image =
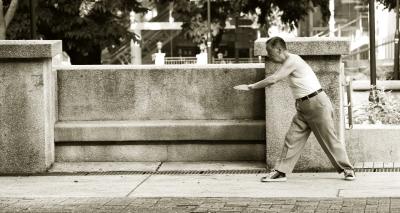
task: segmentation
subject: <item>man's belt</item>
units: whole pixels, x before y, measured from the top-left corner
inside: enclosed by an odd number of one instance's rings
[[[320,89],[306,96],[296,99],[296,100],[301,101],[303,101],[311,98],[315,96],[319,93],[323,91],[324,90]]]

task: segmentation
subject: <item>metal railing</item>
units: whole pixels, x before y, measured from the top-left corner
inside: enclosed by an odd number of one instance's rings
[[[346,77],[344,86],[346,91],[347,97],[346,104],[343,105],[343,107],[347,107],[347,111],[348,123],[349,126],[348,129],[352,129],[353,127],[353,121],[352,106],[353,108],[352,99],[352,94],[353,90],[352,85],[352,78],[350,77]]]
[[[358,18],[354,19],[343,25],[338,25],[338,27],[333,30],[333,33],[336,33],[337,31],[338,35],[336,36],[341,37],[342,31],[347,28],[351,27],[353,24],[358,22],[359,23],[359,27],[362,28],[361,26],[361,22],[363,18],[366,18],[366,16],[360,15]],[[316,37],[329,36],[329,29],[323,31],[318,33],[319,34],[313,35]]]
[[[393,59],[394,58],[393,54],[394,50],[394,39],[390,40],[385,40],[383,41],[379,44],[375,45],[375,49],[381,48],[385,48],[385,51],[389,57]],[[370,49],[370,47],[366,47],[352,52],[348,55],[343,56],[343,59],[350,59],[355,56],[359,54],[366,53],[368,53]]]
[[[196,57],[165,57],[165,61],[164,59],[165,64],[196,64],[197,62],[197,61]]]
[[[236,58],[224,58],[220,59],[214,58],[213,61],[214,64],[223,64],[242,63],[264,63],[264,58],[262,57],[259,58],[255,57],[253,58],[238,58],[236,61]]]
[[[221,59],[213,58],[212,60],[212,64],[224,64],[243,63],[264,63],[264,58],[262,57],[260,58],[240,58],[237,60],[234,58],[225,58]],[[165,57],[165,64],[196,64],[197,62],[197,58],[195,57]]]

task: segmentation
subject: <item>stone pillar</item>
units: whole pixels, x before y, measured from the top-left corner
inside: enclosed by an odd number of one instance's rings
[[[162,43],[160,40],[158,43],[157,41],[157,46],[158,52],[154,54],[155,58],[155,65],[164,65],[165,63],[165,53],[162,53],[161,51],[162,47]]]
[[[208,56],[206,51],[205,53],[206,49],[206,46],[203,44],[200,45],[200,51],[202,51],[198,54],[196,54],[196,64],[198,64],[203,65],[208,64]]]
[[[2,40],[0,43],[0,148],[0,174],[27,174],[45,172],[51,165],[54,161],[54,129],[56,105],[55,102],[55,74],[52,70],[52,60],[56,55],[61,54],[62,48],[61,41],[51,41],[37,40],[33,41],[25,40]]]
[[[342,38],[327,38],[299,37],[297,38],[289,38],[285,39],[289,52],[300,55],[312,68],[316,74],[324,90],[331,99],[336,117],[335,122],[338,138],[343,138],[344,130],[344,125],[342,103],[342,94],[341,83],[342,75],[340,71],[341,63],[341,55],[348,54],[349,50],[349,41]],[[291,93],[288,83],[288,79],[285,79],[266,89],[265,88],[266,100],[266,161],[269,168],[273,167],[280,156],[285,136],[291,122],[292,118],[295,114],[295,101]],[[295,171],[333,170],[333,167],[312,133],[295,168]],[[255,55],[266,56],[266,42],[269,38],[261,38],[255,41]],[[276,69],[280,66],[266,58],[265,67],[266,76],[273,74]]]

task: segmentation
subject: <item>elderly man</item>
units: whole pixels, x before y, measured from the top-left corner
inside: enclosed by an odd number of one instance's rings
[[[288,76],[291,91],[296,101],[296,114],[293,119],[285,138],[283,149],[279,160],[272,171],[265,177],[260,180],[263,182],[270,182],[287,181],[286,174],[292,171],[311,132],[312,131],[335,168],[340,173],[344,173],[344,180],[354,180],[355,176],[354,171],[346,152],[345,147],[338,139],[335,132],[333,118],[333,108],[329,98],[322,89],[320,83],[311,67],[299,56],[288,52],[285,41],[279,37],[272,37],[266,42],[266,46],[269,58],[273,61],[281,64],[280,68],[272,75],[256,83],[247,85],[246,84],[235,86],[234,89],[245,90],[249,90],[265,88],[281,80]]]

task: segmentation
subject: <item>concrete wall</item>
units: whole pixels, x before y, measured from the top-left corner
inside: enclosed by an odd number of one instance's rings
[[[54,134],[55,112],[55,90],[54,73],[52,70],[52,58],[61,51],[61,41],[16,41],[6,40],[0,42],[0,118],[0,174],[31,173],[43,172],[47,170],[54,161]]]
[[[355,125],[353,129],[346,130],[346,143],[349,156],[352,162],[400,162],[400,148],[399,144],[400,138],[400,126],[380,125]]]
[[[353,128],[345,131],[347,149],[349,154],[350,159],[354,162],[400,162],[400,148],[399,144],[400,138],[400,125],[368,125],[364,124],[360,125],[355,124]],[[353,112],[358,107],[362,105],[366,105],[370,102],[368,101],[370,86],[370,82],[366,80],[353,81],[353,90],[352,94]],[[391,91],[391,96],[396,100],[400,100],[400,95],[399,91],[400,87],[400,81],[392,80],[388,81],[377,81],[377,88],[383,88],[387,91]]]
[[[59,110],[58,121],[95,120],[230,120],[241,119],[264,120],[264,95],[263,91],[245,93],[234,90],[232,87],[238,84],[253,82],[264,78],[264,72],[261,65],[243,65],[173,66],[75,66],[58,68],[58,96]]]
[[[347,53],[349,49],[349,43],[347,40],[338,38],[333,39],[329,38],[292,38],[286,40],[288,49],[292,53],[299,54],[312,68],[319,79],[324,90],[331,99],[336,116],[335,121],[336,131],[340,138],[343,134],[344,129],[343,125],[341,104],[342,96],[340,86],[340,66],[341,54]],[[291,93],[287,79],[285,79],[268,88],[265,89],[266,99],[266,160],[268,167],[273,167],[280,156],[284,140],[286,133],[289,128],[292,118],[295,114],[295,101]],[[295,171],[312,170],[332,170],[333,167],[317,141],[312,133],[295,168]],[[266,55],[265,43],[267,39],[263,38],[256,41],[255,46],[255,55]],[[278,69],[279,65],[267,59],[265,64],[267,76],[272,74]]]
[[[255,82],[264,78],[263,64],[242,64],[230,65],[221,65],[153,66],[155,65],[129,66],[77,66],[57,67],[58,97],[58,121],[55,127],[56,153],[56,161],[183,161],[228,160],[264,160],[265,152],[265,106],[264,102],[265,96],[263,91],[244,92],[232,89],[235,85]]]
[[[61,41],[0,41],[0,100],[1,108],[0,133],[0,174],[33,173],[46,171],[55,159],[59,161],[191,161],[214,160],[266,160],[268,166],[272,166],[280,153],[284,137],[294,112],[294,101],[288,88],[287,81],[283,81],[265,90],[245,92],[232,89],[234,85],[259,81],[276,70],[277,65],[267,60],[265,67],[260,64],[189,66],[59,66],[53,69],[59,63],[53,58],[61,52]],[[302,56],[313,68],[320,80],[327,94],[331,97],[337,117],[335,122],[338,132],[343,134],[341,115],[340,64],[340,55],[346,53],[348,45],[344,39],[334,39],[296,38],[288,42],[289,50]],[[396,144],[400,135],[397,127],[356,127],[345,132],[346,144],[352,162],[375,161],[389,162],[400,160],[400,150]],[[325,170],[333,168],[312,135],[295,170]],[[264,54],[265,40],[261,39],[256,46],[259,55]]]

